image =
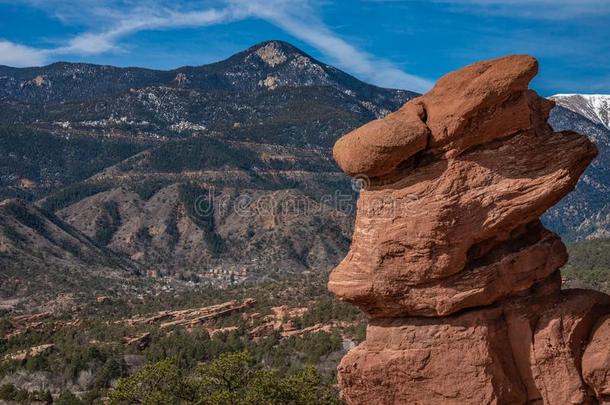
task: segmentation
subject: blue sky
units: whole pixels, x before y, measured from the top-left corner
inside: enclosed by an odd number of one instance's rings
[[[334,65],[364,80],[378,85],[424,91],[441,75],[471,62],[512,53],[528,53],[540,59],[541,73],[532,86],[543,95],[559,93],[610,93],[610,0],[299,0],[35,0],[0,0],[0,64],[15,66],[43,65],[56,61],[78,61],[126,66],[140,66],[165,69],[186,65],[199,65],[223,59],[258,42],[270,39],[281,39],[292,43],[320,60]]]

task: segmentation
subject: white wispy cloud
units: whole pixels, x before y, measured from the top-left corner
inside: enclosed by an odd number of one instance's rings
[[[144,12],[140,10],[121,17],[109,29],[97,33],[93,32],[86,32],[71,39],[67,45],[51,50],[55,54],[99,54],[118,49],[118,41],[130,35],[141,31],[193,27],[201,27],[235,21],[235,15],[228,9],[219,10],[215,9],[182,13],[167,9],[162,9],[154,12]]]
[[[123,40],[135,33],[148,30],[166,30],[191,27],[203,27],[254,18],[266,21],[316,49],[341,68],[363,79],[378,85],[422,91],[429,89],[432,83],[426,79],[407,73],[391,62],[359,49],[342,38],[325,24],[310,1],[276,0],[225,0],[208,2],[208,8],[200,9],[191,3],[183,4],[180,10],[161,0],[155,2],[113,1],[103,6],[91,4],[89,15],[85,10],[82,15],[74,14],[69,0],[63,2],[32,0],[20,0],[31,5],[45,8],[66,22],[94,21],[96,26],[103,25],[102,29],[91,29],[68,40],[64,44],[48,49],[35,48],[6,41],[0,43],[0,64],[20,66],[42,64],[63,55],[93,55],[120,50]]]
[[[380,86],[406,88],[418,91],[428,90],[433,84],[428,80],[405,72],[389,61],[360,50],[336,34],[303,2],[296,8],[293,1],[274,0],[232,0],[233,9],[245,14],[263,19],[281,28],[288,33],[313,47],[331,59],[336,65]]]
[[[48,57],[47,52],[44,50],[33,48],[11,42],[6,40],[0,39],[0,65],[6,65],[20,67],[36,65],[40,65],[46,62]]]

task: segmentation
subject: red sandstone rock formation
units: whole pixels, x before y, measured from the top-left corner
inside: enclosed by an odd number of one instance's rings
[[[143,350],[150,345],[151,341],[151,333],[147,332],[144,332],[136,335],[124,337],[123,340],[126,345],[134,346],[141,350]]]
[[[608,367],[610,363],[610,316],[607,315],[598,322],[592,334],[591,343],[586,349],[583,356],[582,367],[583,378],[586,382],[594,391],[597,397],[600,399],[600,403],[610,404],[610,373]]]
[[[352,245],[348,255],[331,274],[328,288],[340,298],[360,307],[370,318],[366,341],[348,353],[339,366],[339,382],[347,404],[594,404],[610,395],[610,321],[610,297],[591,291],[561,291],[559,269],[568,260],[565,248],[559,237],[543,227],[538,217],[571,190],[597,151],[588,138],[573,132],[554,133],[546,121],[553,104],[527,88],[537,71],[537,62],[529,56],[510,56],[472,65],[443,77],[430,92],[407,103],[398,111],[347,134],[336,143],[333,151],[336,161],[349,175],[366,176],[370,180],[360,194]]]
[[[123,323],[130,326],[156,323],[161,322],[160,329],[168,329],[176,327],[183,327],[190,328],[208,322],[214,321],[222,317],[227,316],[236,312],[243,311],[253,306],[257,301],[253,298],[246,298],[242,303],[234,300],[219,304],[206,307],[173,311],[161,311],[151,316],[137,316],[132,318],[116,321],[116,323]]]
[[[56,346],[53,344],[44,344],[42,345],[36,346],[11,354],[6,355],[5,360],[22,361],[39,357],[45,353],[53,349]]]

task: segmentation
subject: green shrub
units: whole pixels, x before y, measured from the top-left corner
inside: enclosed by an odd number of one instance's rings
[[[247,352],[233,352],[220,355],[217,359],[200,365],[189,375],[183,375],[172,361],[165,360],[146,366],[133,376],[122,379],[110,394],[110,404],[169,404],[230,405],[308,405],[312,404],[327,405],[341,404],[331,382],[326,380],[312,367],[281,377],[276,371],[260,367]]]
[[[133,375],[119,380],[117,386],[112,390],[109,398],[111,404],[147,404],[152,405],[179,404],[184,402],[193,398],[188,388],[180,371],[172,360],[164,360],[157,363],[147,365]]]

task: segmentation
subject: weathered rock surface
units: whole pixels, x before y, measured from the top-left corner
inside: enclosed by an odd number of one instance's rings
[[[607,359],[591,360],[590,378],[583,381],[580,375],[580,362],[583,357],[582,347],[588,342],[589,333],[599,313],[609,311],[610,299],[603,294],[580,291],[559,292],[559,283],[550,283],[533,297],[518,297],[488,308],[442,318],[428,318],[422,317],[373,319],[369,325],[366,341],[346,355],[339,366],[339,380],[348,403],[359,404],[375,403],[392,404],[454,404],[516,404],[535,403],[558,404],[594,404],[594,397],[589,380],[599,388],[608,382],[606,375],[608,346],[593,348],[596,354],[604,353]]]
[[[234,300],[215,305],[204,307],[173,311],[161,311],[151,316],[137,316],[132,318],[116,321],[116,323],[123,323],[131,326],[138,325],[151,324],[161,322],[160,329],[170,329],[176,327],[183,327],[190,328],[207,322],[214,321],[221,318],[244,310],[253,306],[257,301],[253,298],[247,298],[240,302]]]
[[[53,349],[55,345],[53,344],[44,344],[42,345],[34,346],[24,350],[11,354],[6,355],[4,358],[6,360],[20,361],[24,361],[28,359],[37,358]]]
[[[601,403],[605,404],[610,403],[610,315],[606,315],[605,317],[598,321],[591,336],[591,340],[583,355],[582,366],[583,377],[586,382],[595,392]]]
[[[132,336],[126,336],[123,340],[126,345],[134,346],[141,350],[142,350],[149,346],[151,341],[151,332],[145,332]]]
[[[355,229],[349,254],[330,274],[329,289],[341,299],[357,305],[371,318],[366,341],[346,355],[339,367],[339,381],[345,401],[350,404],[526,404],[593,404],[609,393],[608,326],[599,320],[610,313],[610,296],[590,291],[561,291],[559,269],[567,260],[566,249],[559,237],[543,227],[538,218],[572,189],[597,152],[591,141],[574,132],[555,133],[546,122],[553,104],[527,88],[537,71],[537,62],[532,57],[516,55],[475,64],[444,76],[430,92],[406,104],[399,111],[349,133],[337,142],[332,153],[343,170],[350,175],[368,179],[358,201]]]
[[[544,230],[538,231],[539,237],[523,238],[522,227],[537,221],[541,214],[573,189],[580,175],[595,155],[596,149],[585,137],[574,133],[554,134],[546,122],[552,104],[527,89],[527,84],[536,72],[535,60],[524,56],[513,56],[471,66],[442,78],[431,92],[406,104],[401,110],[408,110],[412,104],[423,108],[430,137],[428,148],[413,156],[404,155],[405,160],[394,171],[373,179],[370,185],[361,192],[351,249],[347,256],[331,275],[329,288],[340,297],[354,303],[373,316],[446,315],[466,307],[489,304],[495,299],[526,289],[565,263],[566,256],[558,239]],[[361,159],[369,158],[368,141],[376,135],[365,126],[338,140],[334,153],[343,168],[343,157],[360,150]],[[498,292],[490,278],[500,279],[510,271],[508,262],[520,261],[520,272],[532,275],[511,285],[504,280],[504,291]],[[421,287],[427,292],[437,289],[431,299],[419,299]],[[382,155],[390,161],[396,160],[390,151]],[[370,170],[362,174],[367,176],[381,172]],[[353,165],[344,169],[353,175]],[[450,276],[449,292],[444,284]],[[383,119],[376,125],[383,131]],[[474,271],[464,271],[481,267],[481,262],[485,268]],[[387,149],[391,149],[397,142],[390,142]],[[544,265],[547,257],[555,261]]]

